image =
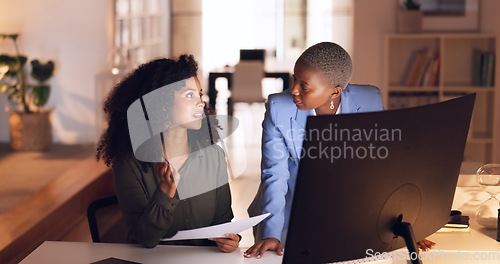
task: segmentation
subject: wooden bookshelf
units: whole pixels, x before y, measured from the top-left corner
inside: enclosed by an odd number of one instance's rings
[[[113,67],[124,68],[131,67],[133,68],[155,57],[166,54],[165,45],[167,36],[165,35],[167,31],[166,24],[167,10],[166,1],[156,0],[112,0],[112,16],[113,38],[112,36],[113,50],[112,61]]]
[[[389,34],[385,36],[384,55],[384,86],[382,90],[386,109],[392,109],[410,107],[448,100],[452,98],[471,93],[476,93],[476,100],[464,158],[463,173],[476,173],[472,171],[485,163],[500,162],[500,87],[498,83],[499,67],[495,67],[498,61],[499,48],[498,37],[493,34],[467,33],[426,33],[424,34]],[[437,71],[436,81],[431,83],[428,75],[426,82],[425,76],[431,72],[425,72],[427,63],[431,62],[435,56],[440,56],[436,63]],[[484,67],[477,53],[489,55],[490,64],[488,69],[489,78],[480,80],[488,75],[479,68]],[[425,59],[417,63],[419,52],[426,50]],[[420,67],[421,71],[411,81],[411,71]]]

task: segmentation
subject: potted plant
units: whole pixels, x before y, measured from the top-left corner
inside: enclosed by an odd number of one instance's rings
[[[9,113],[9,121],[10,143],[12,149],[17,150],[42,150],[48,148],[52,143],[52,129],[50,119],[50,114],[53,109],[44,109],[44,105],[47,103],[50,93],[50,86],[45,82],[52,77],[54,69],[54,64],[52,60],[44,64],[35,59],[30,62],[31,66],[30,76],[37,84],[31,84],[26,77],[24,67],[27,62],[27,57],[20,55],[17,43],[18,34],[0,34],[0,39],[12,39],[16,53],[13,57],[5,54],[0,55],[0,92],[5,93],[13,108],[6,107],[6,111]]]
[[[414,0],[405,0],[403,3],[404,8],[407,10],[420,10],[420,3]]]
[[[420,33],[422,28],[422,13],[420,9],[420,3],[415,0],[402,0],[398,9],[397,16],[397,31],[401,33]]]

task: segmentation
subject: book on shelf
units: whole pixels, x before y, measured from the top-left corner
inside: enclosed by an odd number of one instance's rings
[[[434,62],[432,70],[431,78],[428,85],[431,86],[438,86],[439,82],[439,76],[440,64],[440,60],[441,58],[439,53],[437,53],[434,58]]]
[[[426,48],[419,50],[417,54],[417,58],[412,66],[407,79],[406,78],[405,85],[408,86],[414,86],[418,85],[419,79],[423,70],[428,59],[428,56],[429,50]]]
[[[420,86],[430,86],[430,81],[432,77],[433,70],[435,63],[435,59],[433,58],[428,61],[420,82]]]
[[[419,55],[419,51],[417,50],[413,52],[412,53],[409,59],[404,72],[401,79],[401,83],[402,85],[406,85],[407,79],[408,81],[411,77],[410,78],[411,73],[415,71],[415,69]]]
[[[414,82],[414,86],[424,86],[424,80],[425,76],[429,70],[433,60],[433,57],[429,51],[426,55],[425,61],[423,66],[420,70],[419,74],[415,83]]]
[[[487,74],[488,70],[487,68],[489,64],[488,59],[489,61],[489,55],[488,57],[487,53],[482,53],[481,69],[480,82],[480,86],[486,86],[487,84]]]
[[[495,52],[484,52],[478,49],[474,49],[473,54],[473,86],[494,86],[494,79],[495,57]]]
[[[474,49],[473,52],[473,65],[474,63],[473,70],[473,85],[476,86],[481,86],[481,74],[482,68],[481,70],[482,52],[478,49]]]
[[[406,69],[403,75],[401,83],[405,86],[437,86],[439,67],[439,55],[437,52],[433,52],[427,48],[423,48],[414,51],[411,56],[409,61],[408,61]]]
[[[485,86],[489,86],[490,87],[494,85],[494,71],[495,61],[495,57],[494,53],[490,52],[486,54],[487,58],[487,62],[486,71],[487,71],[486,76]]]

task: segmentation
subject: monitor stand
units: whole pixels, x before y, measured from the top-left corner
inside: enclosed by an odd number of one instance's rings
[[[405,241],[409,256],[410,259],[412,264],[422,264],[422,263],[419,257],[419,254],[412,227],[410,223],[402,221],[403,217],[403,215],[399,215],[397,222],[393,227],[393,231],[395,236],[401,236],[404,240]]]

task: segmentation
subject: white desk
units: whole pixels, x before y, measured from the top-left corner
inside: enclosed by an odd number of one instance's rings
[[[480,227],[474,219],[470,219],[470,224],[471,228],[470,232],[464,233],[435,233],[428,238],[428,239],[437,243],[434,249],[433,249],[421,257],[424,264],[468,264],[472,263],[485,264],[500,264],[500,242],[496,241],[496,230],[486,229]],[[392,263],[405,263],[397,260]]]
[[[137,245],[125,244],[98,243],[78,242],[64,242],[46,241],[22,261],[19,263],[28,264],[39,264],[70,263],[75,264],[82,263],[86,264],[112,257],[135,262],[152,264],[157,263],[179,264],[202,263],[232,264],[245,263],[274,264],[281,263],[283,258],[272,252],[268,252],[259,260],[255,258],[251,259],[245,258],[243,256],[244,249],[241,248],[231,253],[223,253],[216,247],[172,246],[160,245],[151,249],[144,248]]]
[[[90,263],[112,257],[143,263],[167,263],[172,264],[203,263],[231,264],[244,263],[275,264],[282,263],[282,257],[278,256],[273,252],[266,252],[262,259],[247,259],[242,256],[245,249],[241,248],[232,253],[222,253],[215,247],[168,246],[160,245],[152,249],[143,248],[137,245],[123,244],[94,243],[78,242],[60,242],[46,241],[22,261],[21,264],[70,263]],[[467,263],[496,264],[500,263],[500,242],[495,241],[497,231],[479,229],[472,219],[472,229],[470,233],[439,233],[431,235],[429,239],[437,243],[437,247],[424,258],[424,264],[452,264]],[[392,263],[407,263],[399,259],[395,259]],[[477,259],[486,256],[490,259]]]
[[[159,246],[152,249],[143,248],[137,245],[75,242],[54,242],[46,241],[20,263],[26,264],[33,263],[38,264],[51,263],[90,263],[112,257],[143,263],[164,263],[175,264],[204,263],[231,264],[244,263],[277,264],[282,262],[282,257],[278,256],[273,252],[266,252],[262,259],[247,259],[242,256],[245,249],[241,248],[232,253],[221,253],[217,247]],[[470,221],[471,227],[471,233],[435,233],[428,238],[438,244],[423,260],[423,264],[460,264],[464,263],[495,264],[500,264],[500,242],[496,242],[496,230],[489,230],[480,227],[473,217]],[[460,210],[470,217],[474,215],[472,210],[482,199],[476,199],[478,193],[477,188],[466,187],[457,189],[457,196],[467,199],[455,199],[454,208]],[[407,263],[396,258],[392,263]],[[485,257],[487,259],[476,259]]]

